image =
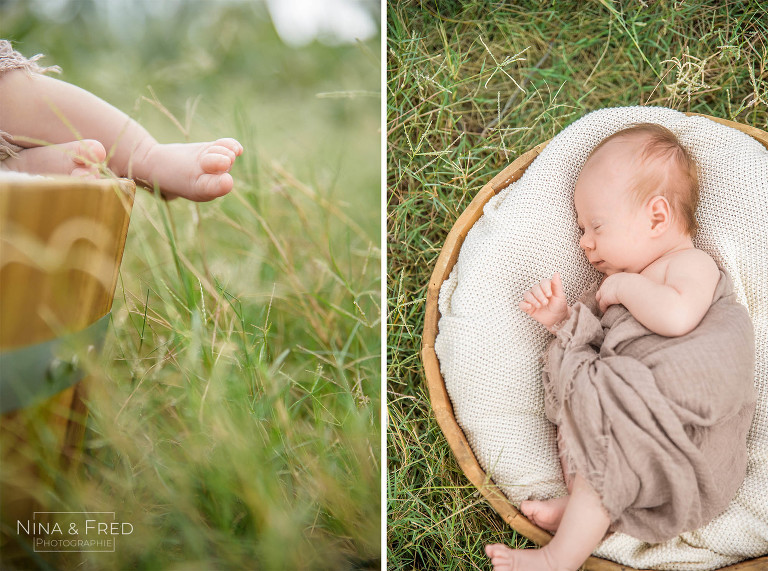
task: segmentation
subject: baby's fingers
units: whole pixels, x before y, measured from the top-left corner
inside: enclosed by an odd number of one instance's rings
[[[524,312],[529,315],[531,315],[535,312],[535,308],[529,303],[525,301],[521,301],[519,304],[519,308]]]
[[[565,295],[563,289],[562,283],[561,276],[559,272],[555,272],[551,281],[552,287],[552,294],[556,297],[565,298]]]
[[[533,295],[536,299],[542,305],[547,305],[549,302],[549,298],[551,295],[551,287],[549,295],[545,292],[545,282],[540,282],[542,283],[536,285],[530,290]]]
[[[523,296],[524,297],[524,301],[531,305],[533,308],[537,309],[541,308],[543,304],[537,299],[531,291],[526,291]]]
[[[539,286],[545,295],[548,301],[552,297],[553,293],[553,288],[552,281],[548,279],[544,279],[539,285]]]

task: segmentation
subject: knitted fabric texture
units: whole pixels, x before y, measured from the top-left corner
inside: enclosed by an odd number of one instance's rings
[[[28,59],[18,52],[13,50],[10,41],[0,39],[0,74],[17,69],[23,69],[29,73],[61,72],[59,66],[42,67],[35,62],[44,57],[41,53]],[[0,161],[14,155],[23,148],[11,142],[11,135],[1,130],[0,131]]]
[[[627,535],[613,534],[596,549],[595,555],[640,569],[685,570],[710,570],[768,553],[768,416],[768,150],[744,133],[702,117],[691,117],[667,108],[630,107],[604,109],[588,114],[559,133],[526,170],[522,177],[488,201],[481,217],[469,231],[450,276],[442,285],[439,301],[440,319],[435,349],[457,423],[462,428],[480,465],[514,504],[526,499],[547,499],[567,494],[557,451],[555,426],[546,419],[541,378],[543,353],[552,337],[544,328],[517,308],[525,290],[559,270],[570,305],[601,275],[588,263],[578,245],[579,235],[573,204],[573,190],[579,173],[592,149],[605,137],[635,122],[656,122],[672,130],[698,164],[701,195],[697,218],[700,228],[694,244],[711,255],[731,276],[737,300],[747,308],[755,330],[756,347],[755,360],[756,411],[747,439],[748,464],[746,478],[726,510],[706,526],[662,543],[648,544]]]

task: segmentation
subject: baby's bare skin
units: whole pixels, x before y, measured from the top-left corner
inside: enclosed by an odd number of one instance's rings
[[[568,496],[563,496],[543,501],[534,500],[522,501],[520,510],[528,519],[539,527],[547,531],[556,532],[559,527],[568,502]]]
[[[603,507],[599,497],[582,477],[577,474],[574,479],[572,493],[568,498],[562,511],[557,532],[550,542],[543,548],[535,550],[515,550],[501,544],[486,545],[486,553],[491,559],[495,571],[575,571],[587,558],[603,538],[609,527],[610,519]]]
[[[181,197],[196,201],[207,201],[225,195],[233,188],[234,182],[229,172],[236,159],[242,152],[240,144],[235,139],[220,139],[214,142],[182,144],[158,144],[154,142],[150,144],[147,153],[134,159],[131,170],[123,176],[129,176],[150,187],[158,186],[161,192],[166,198]]]
[[[605,276],[596,296],[601,312],[616,304],[622,304],[642,324],[655,333],[666,336],[685,335],[698,325],[710,307],[720,275],[717,265],[708,254],[695,248],[691,238],[675,217],[665,196],[653,196],[643,204],[634,203],[630,190],[636,169],[642,168],[637,159],[639,142],[631,137],[622,137],[609,142],[592,155],[579,176],[574,197],[579,226],[582,230],[580,244],[589,262]],[[570,495],[545,501],[526,501],[520,506],[523,514],[542,528],[556,533],[550,544],[540,550],[514,550],[502,545],[487,546],[486,551],[497,571],[556,569],[575,571],[601,541],[610,523],[598,496],[580,475],[576,474]],[[551,279],[545,279],[525,293],[519,307],[555,334],[558,324],[570,315],[560,276],[557,272]],[[575,505],[579,505],[578,522],[571,522],[570,515]]]
[[[90,178],[99,177],[99,166],[106,158],[106,151],[104,147],[99,141],[86,139],[62,144],[34,147],[22,150],[15,156],[9,157],[0,163],[0,167],[11,171],[35,174],[60,174]]]
[[[182,144],[160,144],[138,123],[96,96],[75,86],[47,76],[16,70],[0,74],[0,129],[10,134],[17,145],[25,147],[17,156],[1,161],[0,168],[39,174],[50,174],[98,176],[100,162],[106,160],[110,169],[118,176],[132,178],[152,188],[156,185],[166,198],[182,197],[195,201],[208,201],[228,193],[233,187],[233,180],[229,172],[235,160],[244,150],[236,139],[226,138],[210,142]]]
[[[710,256],[694,247],[691,237],[676,223],[666,197],[655,196],[639,207],[635,207],[629,193],[632,176],[632,164],[637,153],[634,143],[620,139],[603,147],[585,166],[579,177],[574,195],[579,225],[583,232],[580,245],[591,264],[606,276],[596,295],[602,312],[614,304],[623,304],[639,322],[660,335],[675,336],[686,334],[696,327],[708,310],[719,278],[719,269]],[[561,287],[553,292],[553,287],[560,278],[557,274],[525,292],[520,308],[553,332],[553,327],[568,316],[568,308]]]

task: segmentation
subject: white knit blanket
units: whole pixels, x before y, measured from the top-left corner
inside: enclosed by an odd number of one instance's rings
[[[637,568],[693,571],[714,569],[768,553],[768,151],[750,136],[702,117],[691,117],[667,108],[630,107],[599,110],[588,114],[559,133],[527,169],[523,177],[491,199],[463,243],[455,268],[441,287],[439,306],[441,316],[435,348],[456,418],[481,465],[516,506],[523,499],[546,499],[566,494],[558,458],[554,428],[545,417],[541,379],[542,355],[552,335],[517,308],[525,290],[559,270],[570,304],[600,275],[589,265],[578,246],[579,235],[572,198],[575,181],[591,150],[605,137],[635,122],[657,122],[672,130],[699,165],[701,200],[697,213],[700,229],[694,245],[708,252],[732,276],[737,297],[748,309],[755,328],[757,409],[748,439],[749,464],[746,479],[728,509],[705,527],[660,544],[647,544],[625,535],[612,535],[597,548],[595,555]]]

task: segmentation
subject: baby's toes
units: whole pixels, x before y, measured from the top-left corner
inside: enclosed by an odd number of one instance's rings
[[[215,141],[213,145],[227,148],[229,150],[236,156],[240,156],[243,152],[243,148],[241,144],[236,140],[232,138],[223,138]]]
[[[535,518],[537,510],[537,503],[532,501],[522,501],[520,508],[521,513],[525,516],[530,520],[532,520]]]
[[[485,546],[486,555],[490,558],[495,570],[504,569],[512,569],[511,565],[513,562],[515,553],[508,546],[501,544],[493,544]]]
[[[216,144],[214,144],[206,150],[209,153],[216,153],[224,155],[228,157],[233,163],[237,156],[236,152],[228,147]]]
[[[91,139],[84,139],[77,142],[74,151],[76,155],[72,158],[76,164],[83,165],[90,163],[98,163],[104,161],[107,153],[105,148],[101,142]]]
[[[198,179],[196,185],[196,193],[191,199],[196,201],[203,202],[212,200],[228,193],[233,188],[234,184],[233,178],[227,173],[222,174],[202,174]]]
[[[71,176],[76,177],[87,179],[98,179],[100,178],[98,169],[94,167],[75,167],[70,174]]]
[[[72,159],[74,166],[71,172],[71,176],[93,179],[100,178],[99,164],[103,162],[106,158],[106,149],[98,140],[84,139],[74,143],[71,151],[73,154]]]
[[[200,165],[205,173],[216,174],[220,174],[229,171],[234,161],[235,157],[233,153],[226,148],[213,146],[207,149],[200,159]]]

